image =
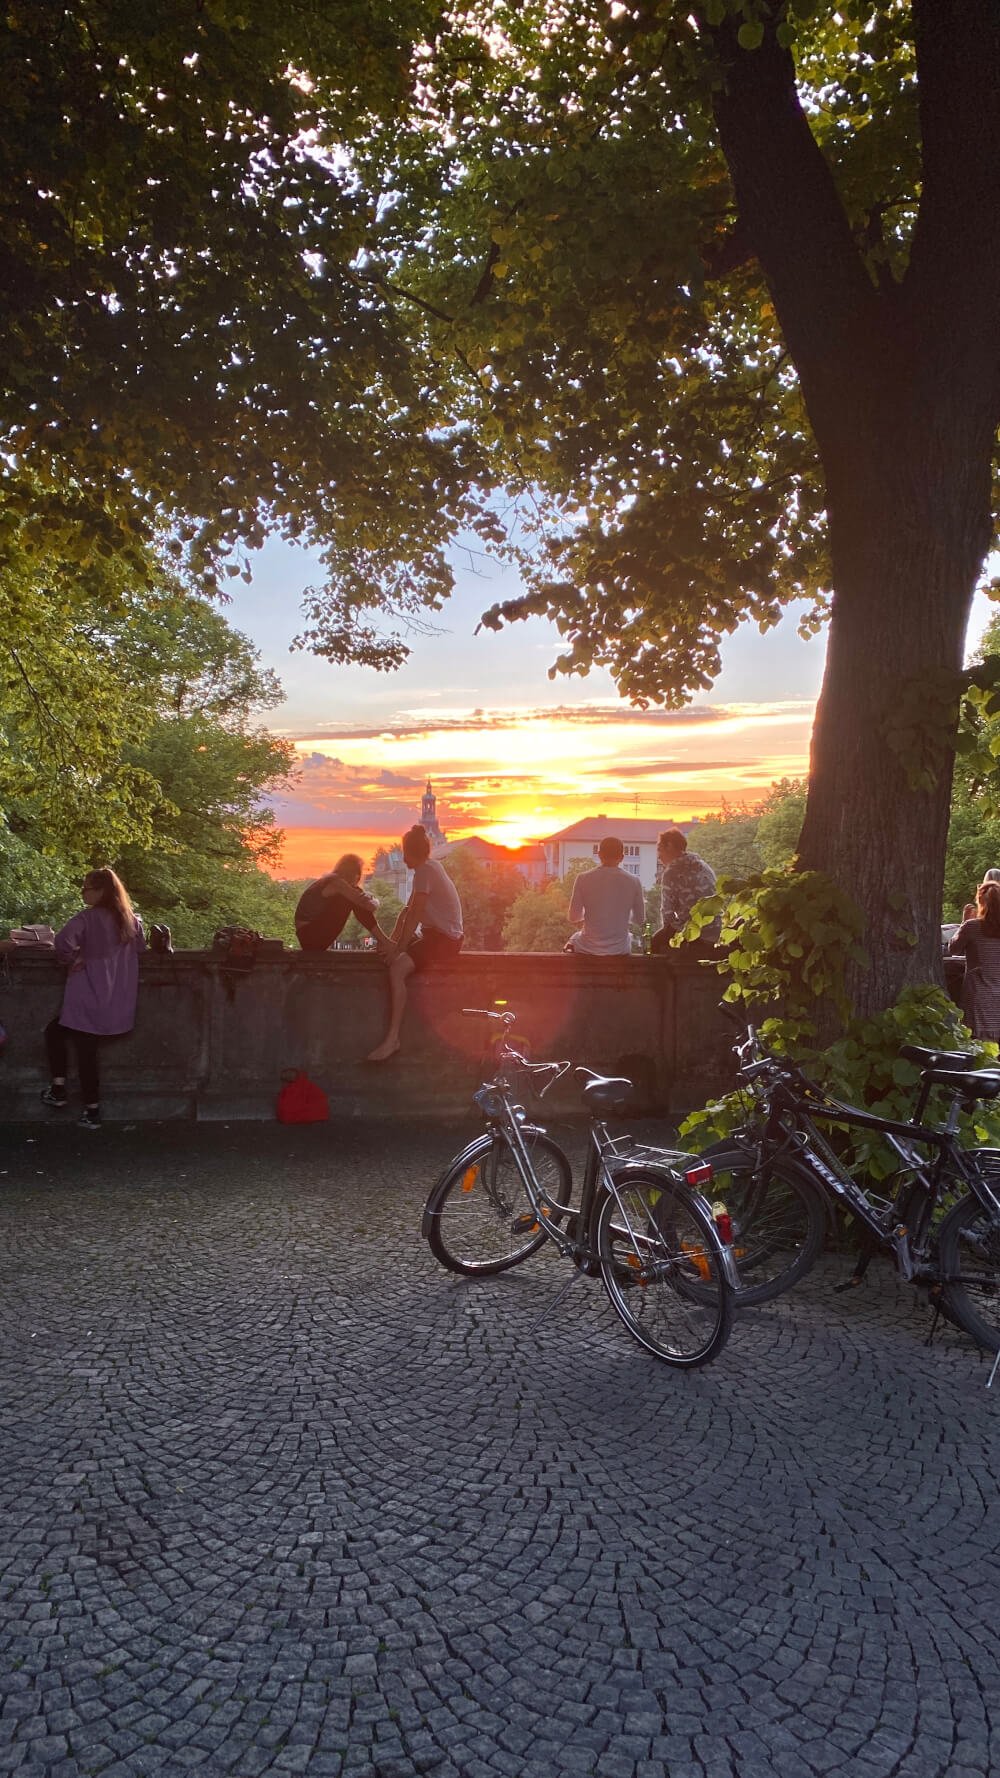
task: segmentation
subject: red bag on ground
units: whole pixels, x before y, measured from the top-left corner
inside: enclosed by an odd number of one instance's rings
[[[277,1097],[276,1112],[278,1121],[288,1124],[300,1124],[329,1120],[329,1103],[324,1090],[301,1070],[286,1080]]]

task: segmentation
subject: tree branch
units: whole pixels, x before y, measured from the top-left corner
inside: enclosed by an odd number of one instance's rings
[[[377,275],[354,274],[355,282],[400,298],[417,306],[425,312],[450,325],[454,323],[455,317],[442,310],[413,292]]]
[[[996,325],[1000,301],[1000,240],[997,221],[1000,210],[1000,9],[994,0],[911,0],[918,71],[922,158],[922,195],[904,290],[915,306],[924,306],[933,327],[948,334],[951,376],[963,361],[967,375],[981,386],[992,379],[994,403],[1000,400],[1000,334]]]
[[[491,241],[482,272],[475,289],[472,294],[469,305],[471,307],[481,303],[486,300],[491,291],[493,282],[493,268],[500,258],[500,249],[497,241]]]
[[[755,251],[747,227],[739,217],[726,234],[700,250],[706,281],[724,278],[755,258]]]
[[[740,224],[760,261],[790,353],[796,366],[813,426],[820,444],[833,433],[840,441],[857,424],[850,395],[862,393],[866,371],[878,366],[882,329],[879,298],[864,265],[830,171],[799,101],[793,55],[777,41],[775,16],[767,22],[761,44],[745,50],[738,41],[739,20],[731,15],[716,28],[699,12],[699,29],[716,50],[722,80],[713,100],[717,126],[736,195]]]

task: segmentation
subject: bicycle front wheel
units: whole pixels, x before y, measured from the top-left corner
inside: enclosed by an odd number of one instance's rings
[[[712,1199],[725,1205],[733,1228],[732,1252],[740,1274],[739,1305],[751,1305],[769,1300],[795,1285],[813,1266],[822,1248],[826,1230],[825,1207],[818,1193],[793,1164],[782,1157],[758,1162],[750,1152],[730,1143],[719,1143],[699,1156],[713,1167]]]
[[[546,1240],[545,1230],[533,1207],[506,1135],[498,1131],[483,1136],[456,1160],[432,1190],[424,1212],[423,1230],[436,1259],[448,1269],[466,1275],[489,1276],[520,1264],[538,1250]],[[544,1203],[539,1206],[543,1215],[558,1222],[571,1204],[572,1170],[563,1150],[544,1132],[525,1127],[521,1132]]]
[[[938,1253],[945,1310],[982,1349],[993,1352],[1000,1352],[1000,1226],[976,1198],[970,1195],[960,1200],[942,1220],[938,1233]]]
[[[734,1292],[725,1275],[720,1238],[710,1215],[667,1175],[654,1173],[617,1179],[601,1203],[596,1224],[596,1243],[602,1279],[614,1309],[637,1342],[664,1363],[692,1369],[715,1358],[728,1338],[734,1314]]]

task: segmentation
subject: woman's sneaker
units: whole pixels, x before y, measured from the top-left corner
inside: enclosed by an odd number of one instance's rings
[[[85,1109],[78,1120],[78,1126],[83,1129],[97,1130],[101,1129],[101,1115],[99,1110]]]
[[[55,1088],[50,1085],[41,1090],[40,1097],[42,1102],[51,1108],[61,1109],[67,1106],[67,1095],[64,1089]]]

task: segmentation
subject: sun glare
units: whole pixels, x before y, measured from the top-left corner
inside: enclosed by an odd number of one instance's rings
[[[477,835],[510,848],[542,840],[587,817],[682,821],[732,805],[755,803],[777,779],[805,775],[813,705],[802,702],[699,708],[676,713],[644,712],[608,705],[550,715],[518,709],[409,711],[384,731],[345,728],[297,739],[302,766],[284,807],[277,803],[277,819],[289,832],[285,863],[309,868],[334,847],[369,852],[378,844],[393,844],[418,816],[425,782],[432,780],[440,825],[451,840]],[[343,837],[365,834],[365,844],[343,845]]]

